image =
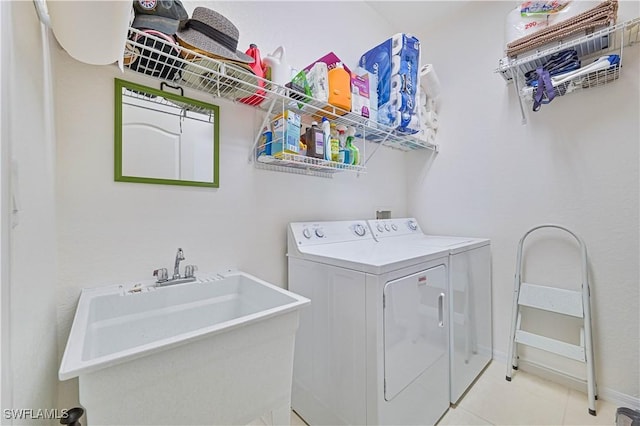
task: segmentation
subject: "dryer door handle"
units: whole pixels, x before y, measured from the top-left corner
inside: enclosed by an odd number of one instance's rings
[[[445,294],[441,292],[438,298],[438,326],[440,327],[444,327],[444,304]]]

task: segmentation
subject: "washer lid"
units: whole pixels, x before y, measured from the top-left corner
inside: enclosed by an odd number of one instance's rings
[[[323,263],[378,275],[384,273],[411,266],[433,259],[447,256],[448,252],[440,248],[424,246],[381,244],[373,240],[305,246],[298,246],[296,252],[290,251],[288,255],[292,257],[298,257]]]
[[[423,245],[395,244],[381,244],[375,240],[366,221],[362,220],[351,221],[299,222],[290,223],[288,229],[288,257],[301,258],[313,261],[377,275],[411,266],[433,259],[447,256],[448,252],[442,248]]]

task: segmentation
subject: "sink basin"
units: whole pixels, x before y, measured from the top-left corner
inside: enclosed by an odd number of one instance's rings
[[[59,372],[60,380],[80,377],[80,401],[86,409],[90,424],[227,424],[247,423],[269,411],[286,413],[288,423],[294,339],[298,324],[298,310],[309,303],[308,299],[282,289],[243,272],[232,272],[221,275],[202,275],[195,282],[164,287],[150,285],[101,287],[82,290],[76,313]],[[127,393],[134,396],[131,407],[127,407]],[[177,400],[181,405],[180,414],[175,413]]]

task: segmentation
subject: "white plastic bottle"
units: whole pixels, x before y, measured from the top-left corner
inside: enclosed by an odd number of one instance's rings
[[[324,139],[324,148],[325,146],[324,155],[324,159],[330,161],[332,160],[331,143],[330,138],[331,140],[330,129],[330,122],[326,117],[322,117],[322,123],[321,128],[323,133]]]

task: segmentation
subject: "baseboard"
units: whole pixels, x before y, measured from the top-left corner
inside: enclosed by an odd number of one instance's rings
[[[579,391],[586,393],[586,383],[582,379],[536,362],[520,358],[518,362],[519,369],[536,375],[543,378]],[[598,386],[598,398],[612,403],[620,407],[625,407],[640,410],[640,398],[634,397],[612,389]],[[507,359],[507,354],[503,352],[494,350],[493,353],[493,359],[506,365]]]

